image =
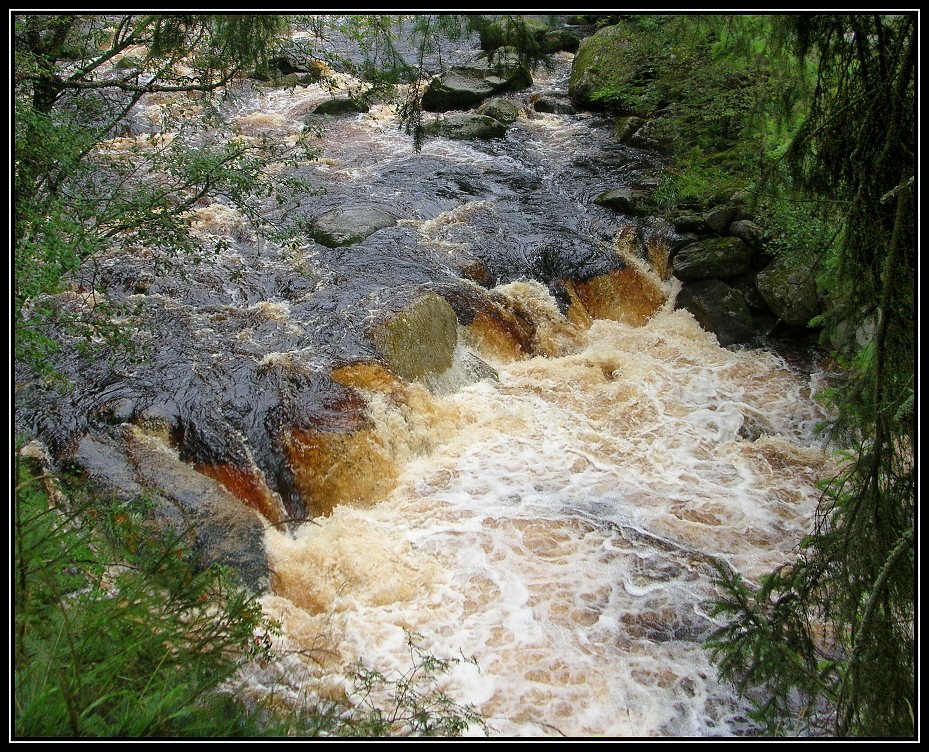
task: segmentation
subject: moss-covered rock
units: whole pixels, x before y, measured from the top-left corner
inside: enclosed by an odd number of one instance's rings
[[[757,275],[756,286],[771,310],[777,317],[789,325],[804,326],[822,311],[822,299],[817,288],[816,281],[817,271],[814,263],[782,257],[777,259]]]
[[[313,115],[342,115],[364,113],[369,111],[369,107],[363,103],[348,97],[338,97],[320,103],[312,112]]]
[[[746,272],[750,269],[754,253],[741,239],[733,237],[723,237],[709,239],[688,245],[678,252],[673,261],[674,273],[677,278],[686,281],[693,281],[712,278],[725,279],[737,276]]]
[[[521,112],[520,108],[513,102],[509,100],[501,98],[493,98],[483,103],[477,110],[477,114],[490,117],[502,123],[507,124],[514,122],[519,116]]]
[[[486,115],[470,114],[457,114],[442,119],[427,127],[427,132],[453,139],[493,138],[505,135],[507,129],[507,125]]]
[[[417,298],[403,310],[393,315],[375,328],[372,335],[381,360],[398,376],[409,381],[424,379],[442,373],[452,366],[457,340],[457,317],[444,297],[428,291]]]
[[[583,41],[579,47],[573,62],[569,86],[569,95],[576,105],[587,108],[603,105],[597,96],[597,92],[619,91],[629,86],[630,82],[635,80],[639,65],[632,41],[624,25],[606,27]]]

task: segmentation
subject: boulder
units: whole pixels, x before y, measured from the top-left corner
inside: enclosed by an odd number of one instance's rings
[[[532,77],[528,70],[514,61],[505,60],[495,67],[464,66],[456,67],[432,80],[422,99],[422,106],[424,110],[432,112],[443,112],[451,110],[464,110],[475,106],[483,100],[496,94],[522,89],[532,85]]]
[[[457,317],[448,302],[441,296],[427,291],[415,299],[401,311],[392,315],[374,328],[372,334],[380,359],[398,376],[408,381],[423,381],[430,377],[441,373],[451,367],[457,342]]]
[[[493,138],[505,135],[507,128],[506,124],[486,115],[470,114],[456,114],[440,120],[426,127],[427,132],[453,139]]]
[[[623,214],[640,215],[646,215],[652,213],[654,206],[650,198],[650,192],[638,190],[628,187],[623,187],[602,193],[593,199],[594,204],[606,207]]]
[[[542,51],[548,54],[561,51],[575,53],[579,48],[581,41],[578,37],[565,29],[553,29],[546,32],[541,43]]]
[[[577,110],[570,102],[560,98],[551,96],[541,96],[533,102],[533,107],[536,112],[555,114],[576,114]]]
[[[691,312],[702,328],[715,334],[721,346],[727,346],[744,342],[752,338],[756,333],[752,316],[739,292],[720,280],[710,279],[686,283],[677,296],[676,308],[683,308]]]
[[[316,115],[342,115],[363,113],[368,112],[370,108],[366,105],[351,98],[347,97],[338,97],[322,102],[313,110],[311,114]]]
[[[759,273],[756,279],[756,286],[771,310],[781,321],[794,326],[804,326],[822,311],[822,299],[816,285],[817,268],[814,262],[801,259],[780,257]]]
[[[507,124],[514,122],[519,116],[521,112],[520,108],[513,102],[509,100],[501,98],[493,98],[481,104],[476,110],[477,114],[490,117],[502,123]]]
[[[709,232],[709,227],[702,216],[694,215],[681,215],[673,220],[673,225],[676,232],[681,233],[705,233]]]
[[[730,237],[722,237],[704,240],[686,246],[676,254],[673,261],[674,275],[684,281],[694,281],[704,279],[726,279],[742,274],[750,269],[754,253],[740,238]]]
[[[576,105],[586,108],[602,107],[595,97],[596,92],[621,90],[635,77],[639,63],[631,56],[632,48],[627,30],[623,24],[604,28],[581,42],[573,62],[569,86],[569,96]]]
[[[318,243],[330,248],[348,246],[360,242],[377,231],[397,224],[397,217],[375,207],[354,206],[356,207],[342,207],[324,214],[317,218],[313,223],[312,236]]]
[[[202,569],[218,563],[232,568],[241,584],[257,593],[269,585],[269,571],[264,545],[265,521],[216,481],[198,472],[184,461],[159,438],[148,435],[134,426],[127,425],[115,430],[115,435],[97,432],[84,436],[78,444],[72,460],[87,473],[89,481],[101,494],[109,494],[119,503],[141,511],[157,529],[170,531],[180,536],[191,550]]]
[[[765,234],[763,230],[752,221],[745,219],[741,219],[733,222],[730,226],[728,234],[739,238],[753,249],[760,250],[764,242]]]
[[[725,206],[712,209],[704,214],[703,217],[706,223],[712,231],[720,235],[724,235],[728,233],[731,224],[739,218],[740,208],[735,206]]]

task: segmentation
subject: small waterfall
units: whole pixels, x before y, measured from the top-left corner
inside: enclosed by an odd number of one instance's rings
[[[572,354],[495,364],[499,380],[485,380],[443,397],[421,395],[419,421],[403,420],[371,390],[368,403],[384,442],[430,448],[407,456],[390,497],[372,507],[342,506],[291,536],[269,531],[268,546],[275,575],[274,595],[265,598],[266,611],[283,623],[281,650],[290,661],[255,674],[255,683],[291,686],[295,701],[324,696],[338,676],[360,660],[398,675],[409,669],[408,632],[436,657],[474,656],[446,678],[450,695],[478,707],[493,731],[505,735],[729,736],[747,731],[746,711],[718,681],[700,644],[714,627],[706,602],[715,595],[710,557],[719,557],[752,579],[789,560],[810,522],[819,495],[814,483],[833,468],[814,438],[814,426],[825,416],[812,398],[810,380],[769,353],[724,350],[684,312],[661,312],[641,327],[601,319],[578,333]]]

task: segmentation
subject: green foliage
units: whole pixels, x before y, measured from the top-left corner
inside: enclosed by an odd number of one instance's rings
[[[302,735],[334,737],[458,737],[467,731],[479,729],[487,735],[488,729],[479,712],[472,706],[459,704],[439,688],[439,678],[450,670],[463,659],[439,659],[420,648],[417,643],[418,635],[408,634],[407,641],[410,652],[410,668],[400,676],[388,677],[361,662],[357,663],[350,673],[353,689],[342,698],[319,705],[301,716],[298,723]]]
[[[766,578],[757,594],[751,595],[739,581],[724,578],[721,583],[728,596],[717,607],[734,618],[710,643],[725,674],[738,680],[743,689],[759,688],[769,700],[759,706],[760,717],[770,732],[784,731],[803,708],[810,709],[799,729],[804,733],[876,737],[913,735],[915,699],[915,355],[915,278],[916,224],[914,195],[916,22],[913,15],[802,15],[785,19],[797,55],[814,63],[816,84],[803,119],[769,177],[780,177],[780,197],[797,197],[823,210],[809,213],[827,223],[819,229],[806,218],[801,222],[827,254],[822,279],[834,303],[822,319],[837,346],[847,353],[848,378],[826,396],[838,416],[831,427],[831,438],[851,456],[843,472],[825,486],[814,532],[806,539],[798,562]],[[781,227],[791,227],[791,212],[775,201]],[[805,243],[796,233],[788,242]]]
[[[720,676],[733,683],[753,704],[752,718],[767,736],[807,736],[828,733],[832,719],[830,715],[840,690],[842,670],[847,667],[826,646],[811,639],[806,619],[815,618],[817,614],[807,603],[806,610],[798,613],[796,593],[790,592],[791,568],[785,567],[763,578],[760,589],[751,589],[738,574],[721,562],[713,561],[719,576],[716,583],[727,596],[715,602],[711,615],[723,618],[725,625],[715,632],[705,644],[717,662]]]
[[[210,92],[229,82],[238,72],[264,58],[283,26],[277,17],[176,15],[129,16],[17,15],[15,29],[14,259],[14,313],[17,359],[40,371],[47,368],[47,355],[62,334],[113,345],[126,342],[113,318],[120,312],[93,290],[94,264],[103,254],[137,252],[144,247],[156,271],[178,256],[202,253],[202,243],[191,234],[192,210],[209,200],[222,199],[243,213],[257,232],[273,237],[276,230],[258,202],[276,196],[279,204],[296,183],[270,175],[268,167],[311,158],[307,137],[289,145],[266,137],[247,137],[225,122]],[[126,117],[147,93],[167,97],[162,123],[147,134],[127,134]],[[94,295],[96,305],[68,308],[57,296],[69,286],[85,296]],[[148,51],[138,65],[110,69],[114,58],[141,46]]]
[[[224,570],[198,571],[176,539],[146,527],[133,514],[76,492],[57,506],[51,506],[40,481],[50,478],[31,475],[21,467],[15,497],[14,615],[15,643],[14,729],[16,737],[227,736],[252,735],[257,728],[231,694],[216,691],[234,675],[240,660],[268,658],[269,638],[276,628],[263,617],[256,600],[236,587]]]

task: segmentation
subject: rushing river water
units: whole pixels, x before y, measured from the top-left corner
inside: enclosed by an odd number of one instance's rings
[[[828,469],[828,460],[814,441],[814,426],[824,415],[812,399],[818,383],[769,352],[724,350],[685,313],[666,305],[644,326],[598,319],[587,329],[567,323],[544,285],[525,280],[533,248],[548,242],[589,246],[612,236],[621,220],[588,204],[593,194],[646,177],[655,157],[611,144],[597,118],[545,115],[520,120],[505,140],[479,143],[432,139],[415,155],[386,109],[334,123],[323,142],[322,176],[330,188],[326,206],[361,195],[406,212],[421,235],[418,252],[476,252],[497,263],[498,293],[519,300],[552,330],[548,356],[493,364],[499,375],[439,397],[421,391],[415,414],[401,413],[376,390],[364,392],[383,444],[403,446],[397,486],[387,499],[365,509],[346,504],[291,535],[270,531],[267,540],[275,581],[264,607],[283,624],[281,665],[255,670],[248,680],[298,704],[339,691],[352,664],[360,660],[392,677],[410,670],[409,633],[423,650],[440,658],[473,657],[445,677],[443,687],[456,700],[477,706],[492,732],[504,735],[710,736],[743,733],[750,727],[730,687],[720,686],[701,644],[714,627],[706,602],[715,595],[710,557],[719,557],[752,579],[786,561],[811,522],[818,494],[814,484]],[[286,117],[318,92],[274,94],[261,110]],[[371,239],[370,248],[386,253],[388,241]],[[366,252],[351,273],[365,277]],[[557,73],[536,90],[558,85]]]
[[[423,651],[443,659],[468,657],[440,679],[444,692],[479,709],[492,733],[503,735],[729,736],[750,730],[743,704],[720,682],[701,644],[716,625],[709,614],[715,556],[752,579],[789,560],[810,524],[818,496],[815,483],[832,469],[813,432],[825,415],[814,399],[822,375],[796,370],[771,351],[723,349],[686,311],[674,310],[675,285],[641,258],[637,262],[655,314],[588,320],[566,318],[564,291],[550,285],[567,264],[615,269],[620,247],[645,246],[662,228],[642,226],[590,203],[593,196],[612,187],[650,183],[660,163],[657,156],[610,142],[608,123],[590,115],[525,114],[502,139],[483,141],[428,140],[417,154],[386,104],[369,113],[327,120],[319,160],[300,167],[301,175],[327,192],[302,197],[287,221],[311,220],[330,208],[364,201],[402,217],[399,224],[346,249],[328,249],[310,242],[290,253],[256,244],[234,212],[219,203],[201,209],[200,231],[229,238],[232,247],[211,267],[180,278],[146,279],[124,258],[101,264],[101,277],[135,295],[142,286],[149,312],[181,347],[153,335],[155,364],[133,366],[84,390],[74,414],[128,402],[123,412],[173,421],[179,414],[201,416],[196,439],[206,445],[229,424],[223,447],[256,463],[274,496],[291,512],[299,506],[283,460],[270,456],[267,415],[284,411],[266,387],[268,379],[300,376],[310,396],[292,398],[317,413],[332,402],[320,379],[335,365],[373,360],[365,326],[406,291],[424,288],[461,295],[460,267],[479,260],[496,297],[533,322],[535,356],[503,351],[461,331],[458,355],[477,352],[496,372],[496,378],[448,378],[441,384],[405,385],[402,400],[363,379],[353,382],[371,441],[388,463],[372,465],[369,473],[390,475],[389,493],[377,503],[342,503],[328,515],[287,531],[269,528],[265,538],[274,579],[263,606],[282,625],[276,664],[249,666],[243,678],[250,691],[299,708],[342,691],[357,660],[392,677],[410,670],[409,634]],[[307,112],[331,95],[320,85],[244,96],[233,113],[243,128],[295,137]],[[565,89],[571,55],[559,55],[559,65],[513,99],[525,108],[532,93]],[[146,116],[157,119],[159,103],[153,99]]]

